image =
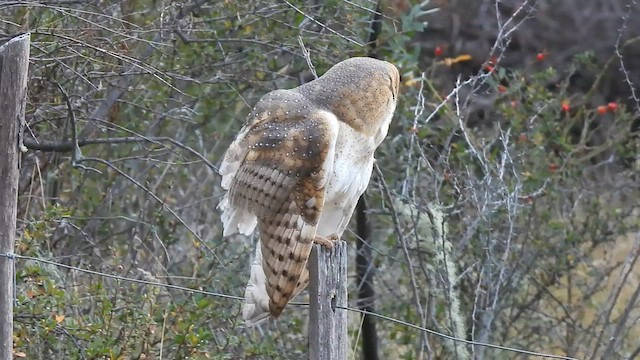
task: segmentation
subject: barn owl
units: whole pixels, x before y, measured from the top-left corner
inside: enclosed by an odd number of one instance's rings
[[[315,80],[290,90],[275,90],[263,96],[249,115],[245,124],[225,154],[219,170],[222,177],[221,186],[226,192],[218,207],[222,211],[223,237],[236,233],[250,235],[257,225],[260,239],[257,245],[245,294],[243,317],[248,325],[253,325],[270,316],[277,318],[291,298],[305,288],[308,282],[307,261],[314,242],[331,248],[335,240],[339,239],[347,226],[359,197],[366,189],[372,172],[374,152],[386,136],[396,105],[400,79],[397,68],[389,62],[368,58],[351,58],[335,65],[322,76]]]

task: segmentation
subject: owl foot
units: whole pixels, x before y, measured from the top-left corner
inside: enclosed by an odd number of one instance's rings
[[[334,234],[327,237],[316,236],[314,239],[314,243],[319,244],[330,250],[333,249],[335,242],[339,240],[339,239],[338,235]]]

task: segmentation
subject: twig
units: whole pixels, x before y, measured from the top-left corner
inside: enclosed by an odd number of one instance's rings
[[[419,295],[417,291],[418,288],[416,278],[413,267],[413,263],[409,254],[405,239],[400,228],[400,221],[389,189],[384,179],[384,176],[376,163],[374,167],[382,187],[384,196],[391,212],[395,231],[398,237],[398,240],[402,248],[405,259],[409,271],[411,284],[412,284],[413,299],[419,316],[422,322],[426,322],[426,318]],[[428,346],[428,340],[423,333],[422,340],[422,346]]]
[[[54,80],[50,79],[51,82],[58,87],[62,94],[64,99],[67,106],[69,120],[71,125],[71,148],[72,154],[71,161],[73,167],[81,167],[87,169],[77,163],[82,158],[82,154],[78,143],[77,130],[76,119],[74,111],[68,94],[65,90],[59,83]]]
[[[321,22],[315,19],[309,15],[300,10],[300,9],[286,0],[283,0],[285,3],[297,12],[302,15],[306,18],[325,29],[326,29],[331,33],[336,35],[351,43],[361,47],[365,46],[359,42],[344,35],[332,29]]]
[[[631,97],[634,101],[637,112],[640,114],[640,99],[636,91],[637,87],[630,78],[630,73],[625,64],[621,51],[621,44],[623,35],[623,31],[627,26],[627,22],[630,17],[633,7],[637,4],[636,0],[632,0],[626,5],[627,9],[626,13],[622,16],[623,21],[621,26],[618,31],[618,35],[615,46],[615,52],[619,60],[620,65],[620,69],[624,75],[625,79],[631,93]]]
[[[298,41],[300,45],[303,55],[307,62],[307,64],[310,70],[314,77],[314,79],[315,79],[319,78],[316,72],[315,67],[312,62],[310,55],[310,53],[306,48],[303,42],[302,36],[298,36]]]
[[[634,272],[635,265],[640,257],[640,235],[638,235],[632,250],[626,258],[625,265],[618,283],[615,289],[611,293],[608,299],[609,306],[607,310],[604,314],[604,319],[591,355],[591,359],[595,359],[599,348],[603,340],[603,336],[608,324],[610,324],[610,319],[615,307],[629,276]],[[639,294],[640,286],[633,294],[625,311],[625,315],[618,320],[618,325],[615,331],[618,336],[621,329],[620,324],[624,324],[629,315],[628,312],[633,307],[633,303],[636,301]],[[616,342],[616,336],[612,336],[608,345],[607,353],[611,351],[610,347]],[[608,357],[604,356],[601,358],[605,359]]]
[[[159,203],[185,227],[214,257],[220,264],[224,264],[218,257],[210,246],[187,224],[179,215],[154,193],[147,188],[132,177],[114,165],[107,161],[99,158],[85,157],[79,160],[80,162],[91,161],[97,162],[107,166],[128,180],[141,189]]]
[[[183,43],[187,44],[198,43],[249,43],[268,47],[279,50],[284,51],[293,55],[298,55],[291,50],[281,46],[267,42],[262,41],[254,39],[232,38],[192,38],[188,37],[178,29],[173,30],[173,31]]]
[[[82,139],[77,141],[77,145],[81,147],[89,145],[106,144],[139,143],[149,142],[158,144],[161,142],[169,142],[174,145],[187,151],[197,157],[209,167],[216,174],[218,174],[218,168],[214,165],[201,154],[190,147],[170,137],[118,137],[116,138]],[[34,138],[26,138],[24,141],[24,145],[29,149],[50,152],[66,152],[73,151],[75,145],[73,141],[60,142],[35,140]]]

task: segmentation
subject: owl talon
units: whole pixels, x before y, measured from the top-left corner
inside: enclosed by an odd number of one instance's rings
[[[340,238],[335,234],[334,234],[327,237],[316,236],[314,239],[314,243],[319,244],[330,250],[332,250],[334,246],[335,242]]]

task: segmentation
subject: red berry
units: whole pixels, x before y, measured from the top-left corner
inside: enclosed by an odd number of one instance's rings
[[[507,87],[503,85],[498,85],[498,88],[497,88],[500,93],[505,93],[507,91]]]
[[[598,105],[597,110],[598,114],[603,115],[607,113],[608,109],[608,107],[603,105],[599,106]]]
[[[538,61],[542,61],[544,60],[546,56],[545,53],[541,52],[536,55],[536,60]]]
[[[553,163],[549,165],[548,168],[551,173],[555,173],[559,168],[559,165],[554,163]]]
[[[487,72],[491,72],[493,71],[495,66],[497,63],[497,57],[495,56],[491,56],[487,63],[484,67]]]
[[[569,103],[565,101],[565,102],[562,103],[561,108],[563,112],[568,112],[570,111],[570,107]]]
[[[528,138],[527,134],[523,133],[522,132],[519,136],[518,141],[519,143],[523,143],[527,142]]]
[[[435,56],[438,57],[442,55],[443,54],[443,50],[441,46],[437,46],[434,51]]]
[[[607,105],[607,107],[610,111],[615,112],[617,110],[618,106],[619,105],[615,102],[609,102]]]

